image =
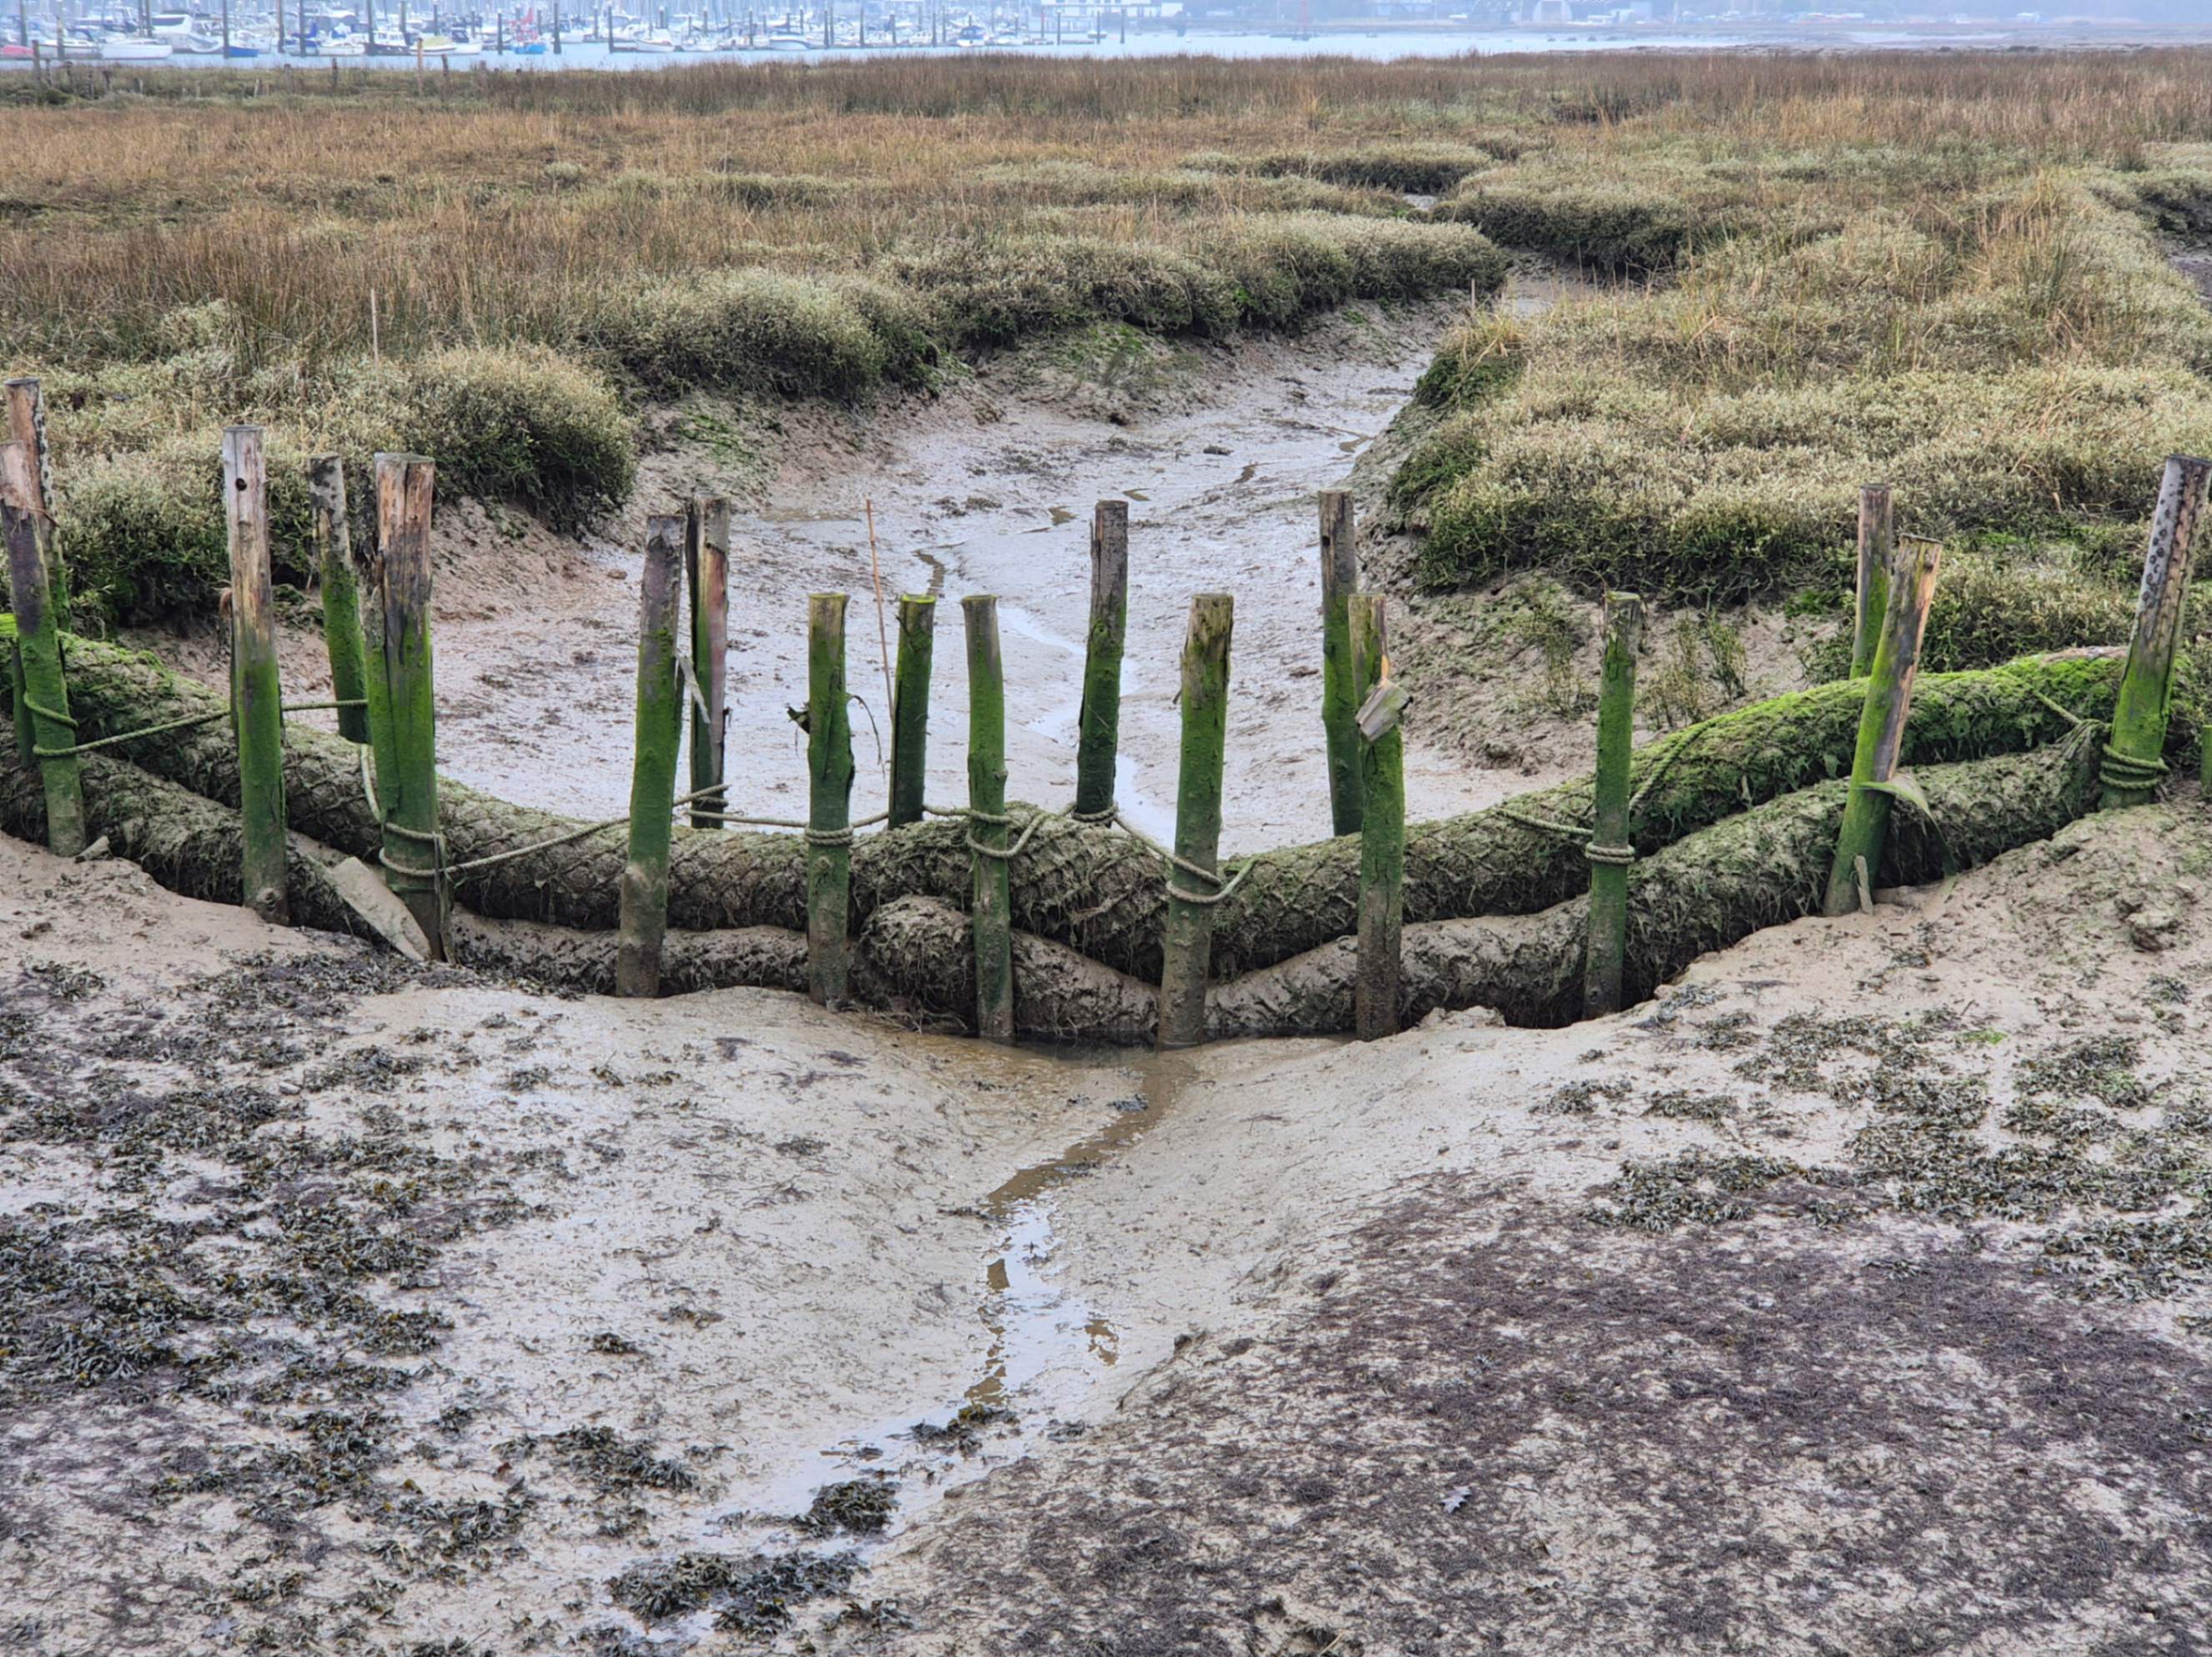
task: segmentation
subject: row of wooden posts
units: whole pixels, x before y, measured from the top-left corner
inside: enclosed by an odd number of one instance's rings
[[[231,718],[238,746],[244,897],[266,920],[287,920],[283,716],[307,707],[335,708],[342,733],[373,757],[384,877],[434,956],[441,954],[453,877],[540,847],[452,864],[439,831],[430,614],[434,463],[412,454],[375,456],[374,531],[356,545],[339,457],[312,460],[308,473],[333,700],[286,705],[277,680],[262,432],[241,424],[224,431],[222,484],[230,556]],[[856,828],[914,824],[927,811],[965,817],[973,868],[971,909],[978,1034],[1003,1041],[1014,1034],[1010,869],[1040,824],[1007,810],[1004,683],[995,597],[962,599],[969,684],[967,805],[941,812],[922,798],[935,600],[914,594],[900,598],[887,810],[858,824],[850,815],[854,769],[846,684],[845,595],[814,594],[808,607],[808,797],[805,834],[809,992],[831,1006],[849,995],[850,853]],[[725,779],[729,505],[704,495],[647,524],[631,798],[627,816],[562,838],[627,826],[616,985],[623,995],[656,994],[665,939],[672,817],[684,806],[696,828],[775,822],[730,810]],[[1323,734],[1334,831],[1360,836],[1356,1030],[1369,1040],[1398,1029],[1405,839],[1401,720],[1406,695],[1389,671],[1384,600],[1359,590],[1352,501],[1337,490],[1320,495]],[[1852,671],[1868,682],[1851,779],[1823,905],[1836,915],[1869,903],[1893,799],[1917,795],[1897,766],[1940,549],[1923,538],[1898,542],[1888,489],[1862,490]],[[81,744],[69,708],[58,599],[63,592],[39,382],[7,381],[8,441],[0,447],[0,527],[7,543],[18,642],[11,660],[18,745],[40,768],[51,849],[73,856],[86,841],[78,753],[154,733],[118,733]],[[1172,850],[1158,847],[1169,895],[1158,1017],[1163,1047],[1203,1041],[1214,907],[1237,883],[1218,859],[1233,600],[1217,592],[1193,598],[1182,656],[1177,815]],[[2156,788],[2191,554],[2212,464],[2177,455],[2166,463],[2146,560],[2139,616],[2105,756],[2105,804],[2139,804]],[[1592,1017],[1617,1010],[1622,998],[1635,823],[1630,787],[1636,664],[1644,614],[1637,596],[1615,592],[1606,602],[1591,822],[1553,826],[1583,839],[1592,872],[1584,1004]],[[1099,502],[1091,533],[1091,590],[1073,822],[1121,822],[1114,804],[1129,561],[1127,503]],[[690,792],[676,794],[678,755],[689,719]],[[690,624],[686,648],[677,644],[687,589]]]

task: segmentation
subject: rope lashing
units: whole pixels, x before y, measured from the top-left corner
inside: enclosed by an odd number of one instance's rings
[[[100,750],[106,748],[230,718],[231,710],[227,707],[64,747],[33,746],[33,757],[41,759],[63,757]],[[334,701],[283,704],[283,713],[350,708],[366,707],[365,698]],[[42,707],[26,696],[25,707],[33,713],[76,730],[79,721]]]
[[[2036,701],[2066,720],[2072,728],[2078,729],[2089,721],[2075,713],[2041,691],[2031,691]]]
[[[1638,859],[1633,844],[1606,845],[1594,841],[1583,848],[1586,861],[1595,865],[1626,867],[1632,865]]]
[[[1534,831],[1554,835],[1571,839],[1582,840],[1594,832],[1588,825],[1565,823],[1523,812],[1510,805],[1498,807],[1501,813],[1507,820]]]
[[[2108,742],[2103,746],[2100,782],[2106,786],[2121,790],[2154,789],[2169,773],[2169,766],[2160,757],[2145,758],[2122,753]]]

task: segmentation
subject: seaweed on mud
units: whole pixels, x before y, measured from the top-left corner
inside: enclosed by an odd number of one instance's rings
[[[640,1561],[608,1583],[614,1602],[646,1622],[655,1622],[711,1606],[716,1610],[716,1628],[757,1638],[769,1637],[792,1626],[793,1610],[808,1601],[844,1590],[859,1570],[858,1560],[852,1554],[794,1553],[775,1557],[686,1552],[672,1558]]]
[[[83,1001],[107,988],[107,979],[91,968],[54,961],[25,962],[21,968],[21,974],[55,1000],[71,1004]]]
[[[805,1513],[796,1520],[797,1528],[810,1536],[824,1537],[842,1531],[855,1534],[878,1534],[885,1530],[896,1505],[896,1485],[886,1479],[865,1478],[826,1484],[817,1490]]]
[[[1738,1102],[1726,1095],[1697,1093],[1686,1089],[1665,1089],[1652,1096],[1643,1114],[1647,1117],[1698,1121],[1716,1125],[1728,1121],[1740,1113]]]
[[[1586,1115],[1595,1114],[1599,1100],[1618,1102],[1626,1100],[1632,1091],[1628,1083],[1620,1080],[1591,1077],[1565,1083],[1555,1089],[1547,1100],[1534,1107],[1534,1114],[1540,1115]]]
[[[1662,1233],[1686,1223],[1717,1224],[1747,1220],[1755,1211],[1743,1198],[1762,1193],[1782,1180],[1806,1175],[1807,1170],[1792,1162],[1747,1154],[1717,1154],[1698,1147],[1668,1158],[1628,1162],[1601,1191],[1610,1204],[1594,1205],[1585,1213],[1597,1225]]]
[[[981,1448],[985,1429],[994,1425],[1014,1422],[1016,1412],[1003,1405],[971,1400],[962,1406],[948,1421],[941,1424],[925,1421],[914,1423],[908,1434],[917,1445],[957,1448],[963,1455],[972,1454]]]
[[[2169,1295],[2212,1275],[2212,1161],[2203,1153],[2212,1112],[2196,1096],[2171,1102],[2136,1074],[2142,1045],[2136,1036],[2097,1035],[2060,1042],[2019,1064],[2014,1099],[1990,1125],[1994,1100],[1983,1076],[1956,1074],[1944,1057],[1951,1044],[1987,1041],[1950,1012],[1938,1011],[1905,1020],[1796,1014],[1778,1023],[1765,1047],[1737,1063],[1737,1073],[1798,1091],[1820,1094],[1867,1112],[1838,1166],[1810,1170],[1759,1156],[1717,1157],[1701,1150],[1654,1162],[1628,1162],[1601,1192],[1588,1217],[1600,1224],[1662,1231],[1689,1222],[1723,1225],[1790,1205],[1824,1223],[1881,1211],[1960,1223],[1990,1220],[2042,1225],[2043,1269],[2076,1292],[2135,1299]],[[1778,1204],[1770,1189],[1793,1174],[1820,1188],[1809,1201]],[[2164,1105],[2158,1120],[2131,1126],[2118,1114]]]
[[[549,1448],[570,1470],[604,1495],[639,1490],[686,1490],[696,1487],[697,1477],[680,1461],[659,1455],[651,1440],[627,1440],[605,1426],[576,1426],[550,1435],[523,1434],[498,1445],[500,1454],[516,1460],[533,1454],[541,1445]]]

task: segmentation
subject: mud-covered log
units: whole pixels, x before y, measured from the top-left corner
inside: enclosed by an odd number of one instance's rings
[[[1761,929],[1817,913],[1848,785],[1836,780],[1784,797],[1683,839],[1632,870],[1624,1002],[1639,1003],[1701,956],[1730,946]],[[1915,885],[1988,862],[2005,851],[2047,837],[2086,811],[2096,797],[2100,726],[2087,726],[2068,741],[2033,753],[1925,770],[1919,776],[1933,816],[1900,810],[1892,826],[1879,878],[1883,885]],[[1438,1009],[1494,1006],[1513,1024],[1553,1027],[1580,1017],[1589,920],[1587,895],[1534,915],[1488,917],[1409,925],[1403,932],[1402,1017],[1412,1023]],[[1033,1038],[1134,1042],[1148,1039],[1154,1013],[1150,986],[1057,944],[1018,932],[1015,944],[1019,1034]],[[1358,957],[1355,940],[1346,938],[1216,986],[1209,1006],[1209,1038],[1350,1033],[1354,1028]],[[915,897],[878,911],[863,934],[874,998],[963,1023],[973,1011],[945,962],[959,959],[965,920],[948,904]]]
[[[111,854],[139,865],[159,885],[187,896],[237,906],[245,902],[245,835],[240,813],[130,764],[98,753],[80,756],[88,835],[106,840]],[[370,935],[324,874],[323,866],[295,841],[286,847],[285,883],[292,924],[327,931]],[[45,806],[40,781],[5,744],[0,744],[0,827],[24,840],[44,841]]]
[[[1697,958],[1765,928],[1816,913],[1847,786],[1831,781],[1741,814],[1646,859],[1632,873],[1626,1000],[1640,1001]],[[1901,810],[1893,823],[1879,878],[1885,886],[1921,883],[2049,835],[2085,811],[2095,797],[2101,725],[2085,725],[2067,741],[2031,754],[1924,770],[1919,777],[1933,816]],[[1570,1021],[1580,1010],[1589,913],[1586,895],[1536,914],[1428,922],[1405,928],[1401,1017],[1411,1022],[1436,1009],[1494,1005],[1513,1023],[1548,1026]],[[192,896],[240,901],[238,815],[118,761],[86,756],[89,827],[164,885]],[[951,901],[911,895],[878,907],[855,939],[854,999],[910,1020],[969,1026],[975,1014],[968,916]],[[1158,999],[1152,986],[1050,940],[1017,932],[1012,941],[1018,1035],[1045,1039],[1139,1043],[1153,1037]],[[1215,986],[1209,1007],[1209,1037],[1350,1033],[1355,1021],[1356,944],[1348,937]],[[614,986],[617,934],[456,916],[455,957],[479,969],[605,992]],[[664,960],[664,993],[741,984],[799,991],[806,986],[805,935],[794,929],[744,926],[703,935],[671,932]],[[289,876],[298,924],[340,931],[357,928],[317,863],[295,843]],[[0,826],[29,839],[43,832],[42,789],[10,752],[0,751]]]
[[[1638,750],[1631,774],[1634,840],[1641,856],[1747,806],[1848,771],[1865,688],[1846,680],[1780,697],[1688,727]],[[1591,785],[1585,780],[1525,794],[1501,807],[1407,828],[1403,911],[1407,922],[1537,911],[1576,895],[1588,881],[1581,843],[1515,820],[1587,821]],[[1158,862],[1119,833],[1058,820],[1042,828],[1013,871],[1013,926],[1120,970],[1157,978],[1165,896]],[[1923,676],[1917,688],[1903,756],[1914,768],[2023,750],[2067,735],[2073,716],[2106,718],[2120,675],[2120,653],[2108,650],[2038,657],[1987,671]],[[1357,926],[1358,841],[1353,836],[1259,854],[1235,895],[1215,910],[1214,974],[1231,978],[1348,934]],[[795,836],[678,830],[672,859],[670,926],[695,932],[747,926],[805,926],[804,847]],[[604,833],[461,877],[458,901],[483,914],[611,929],[624,851],[619,835]],[[83,740],[222,707],[217,694],[175,677],[149,656],[72,637],[67,646],[72,706]],[[372,861],[379,845],[350,744],[295,725],[286,734],[286,799],[294,830]],[[963,821],[951,818],[863,838],[853,853],[855,918],[902,895],[928,895],[965,907],[972,874]],[[576,828],[574,821],[441,780],[440,816],[454,860],[538,843]],[[173,732],[114,751],[210,798],[236,804],[236,758],[227,731],[213,725]],[[2176,728],[2172,740],[2185,746],[2195,733]]]

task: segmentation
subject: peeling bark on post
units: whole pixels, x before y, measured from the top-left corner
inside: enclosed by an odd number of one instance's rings
[[[287,822],[283,781],[283,715],[276,646],[262,428],[238,424],[224,429],[222,449],[222,485],[230,572],[232,717],[238,750],[242,846],[242,886],[247,907],[271,924],[287,924]]]
[[[1193,600],[1182,662],[1181,752],[1175,853],[1183,861],[1218,878],[1233,603],[1227,594],[1200,594]],[[1170,870],[1158,1025],[1158,1044],[1164,1050],[1200,1045],[1206,1038],[1207,992],[1215,904],[1175,896],[1177,890],[1203,900],[1216,883],[1178,868]],[[1345,663],[1349,684],[1348,620]]]
[[[1355,1031],[1362,1040],[1382,1039],[1398,1031],[1402,957],[1402,889],[1404,863],[1403,737],[1395,710],[1387,713],[1388,725],[1370,737],[1364,725],[1360,731],[1362,796],[1361,853],[1355,1015]],[[1364,712],[1389,678],[1385,600],[1378,595],[1356,594],[1349,600],[1348,615],[1354,685]]]
[[[1851,676],[1862,678],[1870,671],[1881,622],[1887,610],[1887,597],[1895,555],[1893,506],[1889,486],[1864,486],[1860,492],[1857,549],[1856,595]]]
[[[373,552],[364,568],[367,602],[363,608],[368,690],[378,796],[383,818],[380,853],[386,883],[406,903],[437,959],[444,959],[443,874],[438,855],[439,811],[432,644],[430,538],[435,467],[426,457],[386,453],[374,457],[378,522]]]
[[[1584,1016],[1598,1017],[1618,1011],[1621,1004],[1627,932],[1628,858],[1633,858],[1629,818],[1632,723],[1637,659],[1644,616],[1641,598],[1635,594],[1608,594],[1601,669],[1590,863],[1589,938],[1585,965]]]
[[[1009,846],[1009,826],[1006,822],[1005,694],[996,597],[978,595],[963,599],[969,688],[969,833],[974,865],[971,911],[976,992],[976,1032],[986,1040],[1012,1041],[1014,1028],[1009,859],[1000,855]]]
[[[908,594],[900,598],[898,612],[898,646],[892,715],[892,745],[888,825],[896,828],[920,822],[923,817],[927,742],[928,707],[933,651],[934,598]]]
[[[1322,640],[1322,714],[1334,832],[1340,836],[1358,832],[1361,822],[1359,739],[1353,724],[1360,699],[1352,683],[1347,619],[1348,599],[1358,589],[1358,574],[1353,506],[1348,491],[1324,491],[1319,495]]]
[[[1121,681],[1126,634],[1128,562],[1128,508],[1126,501],[1111,500],[1097,502],[1091,538],[1091,584],[1086,659],[1079,715],[1075,814],[1094,820],[1114,807],[1115,792]]]
[[[810,687],[807,716],[810,802],[805,887],[808,941],[809,995],[817,1004],[836,1007],[848,1000],[850,972],[850,796],[854,774],[846,688],[846,596],[817,593],[810,598],[808,645]]]
[[[629,803],[626,864],[621,878],[616,981],[617,994],[651,998],[659,992],[662,949],[666,932],[674,786],[684,705],[678,684],[676,635],[679,603],[679,561],[685,541],[685,521],[674,516],[649,517],[641,587],[633,775]]]
[[[35,377],[16,377],[4,382],[8,440],[21,442],[29,449],[34,464],[37,490],[36,505],[44,519],[47,539],[48,582],[58,626],[66,632],[70,623],[69,581],[58,525],[58,505],[54,481],[41,380]]]
[[[359,591],[342,457],[326,454],[309,460],[309,480],[317,567],[321,586],[325,638],[335,700],[364,704],[337,710],[339,733],[353,744],[370,742],[366,685],[365,650]]]
[[[2160,756],[2166,730],[2169,697],[2197,534],[2212,476],[2212,461],[2175,454],[2166,459],[2147,548],[2137,616],[2114,712],[2100,806],[2107,810],[2142,804],[2151,798],[2166,768]]]
[[[1857,737],[1850,789],[1825,895],[1823,913],[1830,917],[1848,914],[1859,907],[1880,866],[1890,814],[1889,785],[1895,776],[1910,707],[1921,641],[1936,586],[1940,549],[1934,543],[1915,542],[1911,554],[1900,559],[1893,574],[1886,615],[1870,671]]]
[[[15,651],[21,679],[14,700],[32,714],[30,726],[46,796],[47,847],[58,856],[73,857],[86,845],[80,768],[72,750],[79,739],[71,723],[51,572],[49,525],[42,507],[34,450],[28,444],[12,440],[0,446],[0,532],[6,543],[16,631]]]
[[[730,538],[729,502],[722,497],[694,496],[688,501],[684,528],[684,567],[690,601],[690,659],[692,677],[702,704],[690,704],[690,792],[720,788],[726,775],[727,615],[727,574]],[[719,828],[713,814],[727,811],[726,794],[719,792],[695,802],[691,809],[693,828]]]

